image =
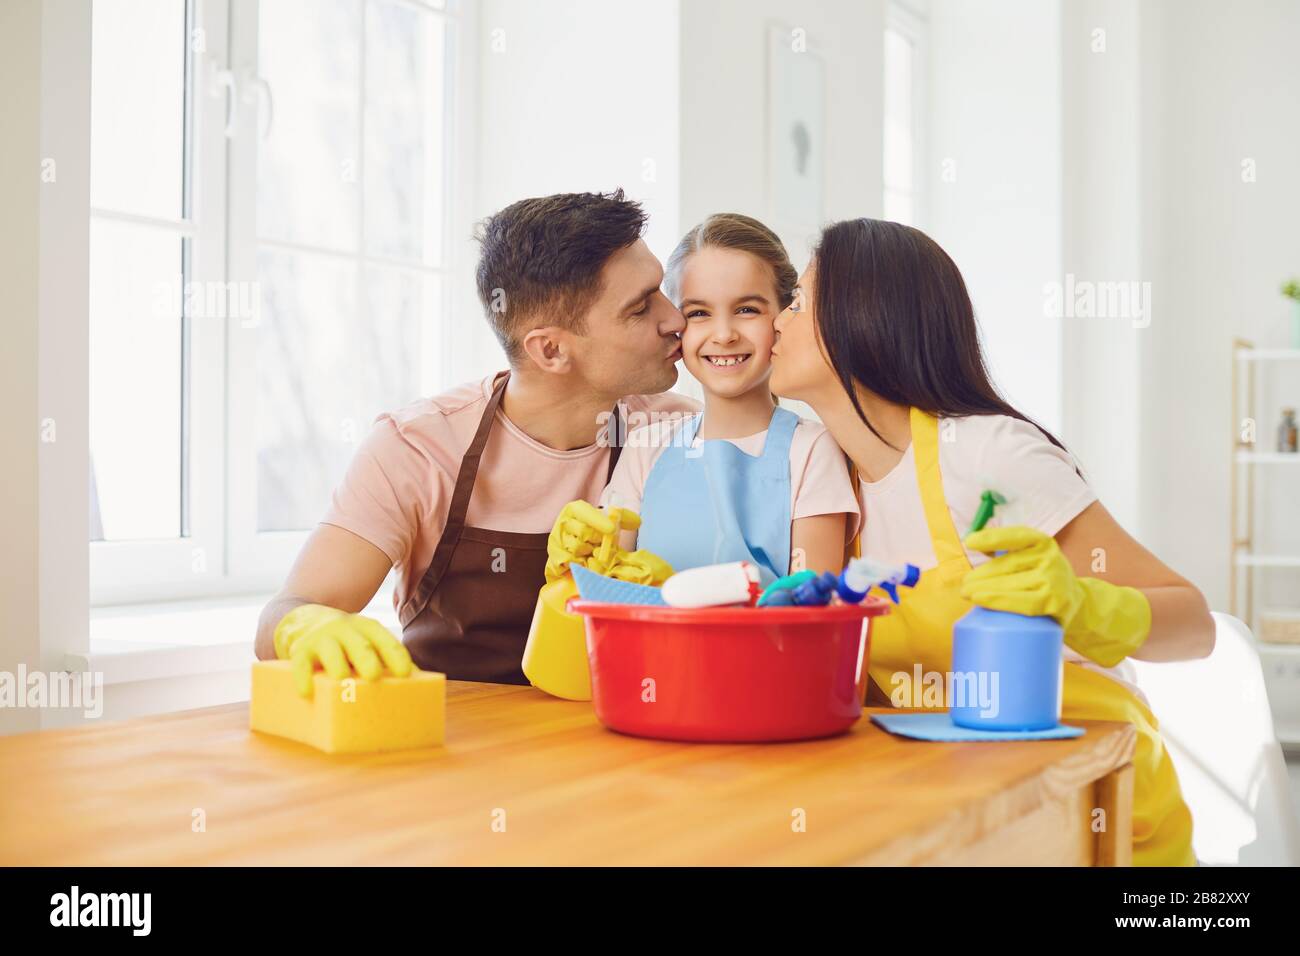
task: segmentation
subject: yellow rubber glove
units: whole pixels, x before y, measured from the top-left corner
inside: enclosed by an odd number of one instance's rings
[[[982,607],[1032,616],[1052,616],[1063,626],[1065,644],[1083,656],[1109,668],[1128,656],[1144,642],[1151,628],[1151,607],[1145,595],[1135,588],[1115,585],[1091,577],[1078,578],[1054,538],[1027,526],[986,528],[968,535],[964,543],[968,549],[990,554],[1005,552],[965,574],[960,596]]]
[[[609,575],[614,578],[648,586],[660,586],[674,573],[673,568],[661,558],[647,550],[639,550],[630,553],[621,551]]]
[[[305,604],[294,608],[281,619],[274,632],[274,645],[277,658],[291,660],[297,690],[302,697],[312,696],[313,674],[318,662],[330,678],[342,680],[356,674],[367,680],[377,680],[387,670],[394,677],[408,677],[414,668],[406,647],[375,619],[318,604]]]
[[[566,504],[559,514],[549,536],[547,545],[548,559],[545,572],[547,582],[552,583],[568,572],[569,564],[575,561],[598,573],[605,573],[617,550],[617,534],[619,530],[634,530],[640,527],[640,518],[635,512],[624,509],[612,509],[609,515],[587,501],[577,500]]]

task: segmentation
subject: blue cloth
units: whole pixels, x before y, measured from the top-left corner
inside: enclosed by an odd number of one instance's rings
[[[764,585],[789,572],[791,529],[790,445],[799,419],[793,412],[777,407],[770,421],[761,455],[751,456],[726,439],[709,439],[692,448],[703,415],[690,417],[674,430],[666,448],[658,456],[643,489],[638,547],[649,550],[669,563],[675,571],[735,561],[747,560],[759,568]]]
[[[577,564],[571,566],[571,570],[580,595],[584,599],[612,603],[652,606],[667,606],[660,588],[648,586],[599,575]]]
[[[901,736],[928,741],[990,741],[1063,739],[1079,737],[1085,733],[1083,728],[1060,724],[1053,728],[1034,731],[976,730],[959,726],[953,723],[948,712],[923,713],[871,714],[871,720],[889,732]]]

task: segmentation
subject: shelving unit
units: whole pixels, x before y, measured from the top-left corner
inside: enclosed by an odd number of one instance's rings
[[[1232,614],[1245,620],[1254,632],[1257,626],[1254,598],[1254,576],[1256,567],[1300,567],[1300,555],[1259,554],[1255,552],[1255,466],[1300,466],[1300,455],[1259,450],[1258,429],[1253,444],[1241,441],[1240,424],[1246,417],[1256,421],[1256,368],[1263,362],[1300,362],[1300,349],[1258,349],[1249,341],[1235,338],[1233,345],[1232,393],[1234,438],[1234,466],[1231,472],[1231,551],[1230,608]],[[1240,600],[1240,579],[1245,576],[1244,601]],[[1244,521],[1242,515],[1243,497],[1245,509]]]
[[[1237,451],[1236,460],[1240,463],[1283,464],[1300,464],[1300,454],[1271,452],[1253,452]]]
[[[1257,397],[1257,370],[1261,363],[1300,362],[1300,349],[1258,349],[1246,340],[1236,339],[1233,343],[1232,396],[1234,439],[1230,484],[1231,506],[1230,613],[1246,621],[1253,634],[1259,635],[1254,585],[1257,568],[1300,568],[1300,555],[1258,553],[1255,544],[1255,486],[1258,466],[1271,472],[1284,471],[1286,481],[1300,481],[1300,474],[1292,470],[1292,466],[1300,467],[1300,454],[1260,450],[1261,440],[1256,413]],[[1300,645],[1260,641],[1256,640],[1274,718],[1276,734],[1286,749],[1300,752],[1300,712],[1295,691],[1300,684]],[[1256,421],[1255,443],[1241,441],[1241,424],[1246,417]],[[1270,434],[1265,447],[1273,447]]]

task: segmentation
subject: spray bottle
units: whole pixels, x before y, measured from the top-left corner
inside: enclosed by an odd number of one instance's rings
[[[952,684],[954,691],[950,715],[955,725],[982,730],[1044,730],[1059,725],[1063,686],[1063,629],[1050,616],[1028,616],[976,606],[953,625]],[[980,530],[992,516],[996,506],[1007,503],[1005,498],[992,490],[984,492],[969,533]]]
[[[862,557],[851,559],[839,576],[826,571],[820,575],[810,570],[801,571],[778,579],[767,587],[758,600],[758,607],[783,606],[825,606],[834,597],[847,604],[860,604],[874,586],[883,589],[896,605],[899,601],[897,587],[914,587],[920,578],[920,569],[910,564],[890,565]]]
[[[896,605],[900,603],[897,588],[901,586],[910,588],[916,585],[920,577],[920,569],[913,564],[891,565],[878,562],[864,556],[851,559],[837,580],[836,593],[845,603],[856,604],[862,602],[872,587],[880,587]]]

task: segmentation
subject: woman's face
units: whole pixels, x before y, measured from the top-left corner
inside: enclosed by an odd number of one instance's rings
[[[770,371],[770,354],[775,335],[773,324],[777,311],[777,294],[771,268],[754,255],[733,249],[706,247],[692,254],[683,265],[679,291],[685,326],[680,338],[684,363],[708,393],[733,398],[760,386],[765,387]]]
[[[811,399],[832,383],[838,384],[838,380],[822,348],[817,331],[815,308],[815,260],[808,267],[796,287],[791,305],[777,316],[775,324],[778,339],[772,350],[772,371],[770,387],[777,395],[813,403]]]

